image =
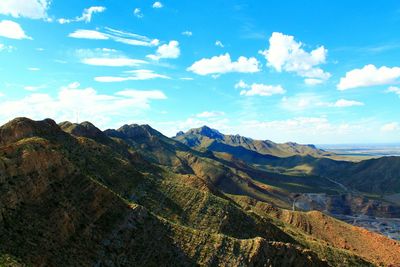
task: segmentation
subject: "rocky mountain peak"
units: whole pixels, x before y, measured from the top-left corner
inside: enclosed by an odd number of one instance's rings
[[[202,126],[202,127],[190,130],[189,129],[189,133],[193,134],[197,134],[213,139],[221,139],[225,136],[218,131],[218,130],[210,128],[211,127],[206,126]]]
[[[24,117],[20,117],[13,120],[0,127],[0,144],[3,145],[21,140],[21,139],[33,137],[35,136],[44,137],[44,138],[57,136],[62,131],[55,121],[51,119],[47,119],[40,121],[35,121]]]
[[[133,124],[128,125],[128,124],[123,125],[123,126],[116,130],[106,130],[105,133],[109,136],[122,138],[139,139],[162,136],[162,134],[146,124],[145,125]]]

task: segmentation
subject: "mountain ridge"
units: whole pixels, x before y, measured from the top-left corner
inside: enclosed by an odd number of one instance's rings
[[[0,238],[7,241],[0,244],[0,259],[37,265],[113,265],[155,265],[162,259],[172,265],[246,265],[261,266],[268,264],[275,266],[372,266],[381,262],[388,266],[399,260],[400,248],[397,242],[367,231],[354,231],[350,226],[335,228],[334,234],[340,235],[342,230],[348,232],[340,242],[334,235],[322,235],[323,231],[309,232],[310,222],[302,218],[310,213],[294,212],[299,219],[292,225],[291,220],[274,214],[288,212],[267,201],[283,201],[276,198],[281,191],[259,180],[251,173],[252,167],[245,164],[237,168],[242,163],[222,160],[211,153],[196,151],[149,128],[135,125],[118,130],[107,131],[107,142],[85,132],[73,131],[63,123],[60,128],[54,121],[35,122],[28,119],[19,119],[0,127],[0,196]],[[361,237],[366,240],[378,238],[382,244],[373,243],[360,246],[355,243]],[[283,175],[274,178],[272,174],[264,173],[268,183],[274,179],[289,179]],[[334,227],[338,222],[328,219],[328,227]],[[251,202],[241,202],[240,197],[246,197]],[[91,134],[92,126],[85,123]],[[369,255],[371,248],[378,253]],[[117,137],[114,131],[125,134]],[[262,205],[272,205],[272,209]]]
[[[203,127],[190,129],[185,133],[181,133],[173,137],[173,139],[177,140],[193,148],[207,149],[215,142],[235,146],[241,146],[261,154],[265,154],[283,157],[298,155],[305,155],[322,156],[331,154],[323,150],[317,148],[313,144],[301,145],[294,142],[288,142],[279,144],[268,140],[256,140],[251,138],[238,135],[225,135],[216,130],[206,126],[201,126]]]

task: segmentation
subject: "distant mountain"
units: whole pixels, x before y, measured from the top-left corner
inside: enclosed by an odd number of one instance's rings
[[[147,125],[125,125],[116,130],[101,131],[89,122],[78,124],[66,122],[57,125],[53,120],[35,121],[24,118],[18,118],[0,127],[0,259],[0,266],[243,266],[372,266],[376,265],[395,266],[400,260],[400,243],[383,236],[339,221],[317,211],[307,212],[291,211],[292,200],[302,192],[337,192],[341,190],[337,184],[321,177],[286,175],[262,170],[234,157],[217,157],[209,151],[198,151],[165,136]],[[282,159],[248,150],[275,162]]]
[[[326,156],[332,154],[325,151],[318,149],[313,145],[302,145],[292,142],[279,144],[268,140],[256,140],[238,135],[225,135],[214,129],[212,129],[204,125],[203,127],[192,129],[184,133],[180,132],[173,138],[195,149],[206,149],[213,150],[221,145],[225,145],[237,147],[239,146],[264,155],[271,155],[281,157],[287,157],[297,155],[310,155],[315,157]]]
[[[302,145],[290,142],[282,144],[278,144],[271,141],[262,141],[236,135],[226,135],[222,134],[217,130],[204,126],[203,127],[192,129],[185,133],[180,132],[173,138],[195,149],[202,151],[210,150],[216,153],[220,157],[226,157],[228,155],[258,168],[274,172],[279,172],[285,174],[308,175],[314,175],[332,178],[350,188],[365,193],[383,195],[395,194],[400,193],[400,157],[383,157],[376,159],[365,160],[360,162],[339,161],[331,159],[332,154],[323,150],[318,149],[313,145]]]

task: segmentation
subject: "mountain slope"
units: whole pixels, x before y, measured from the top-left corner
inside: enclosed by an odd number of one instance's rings
[[[37,122],[21,118],[0,127],[0,239],[0,265],[6,262],[22,263],[40,266],[152,266],[161,264],[179,266],[205,265],[220,266],[242,265],[247,266],[349,266],[370,266],[381,261],[386,265],[393,264],[398,251],[395,243],[384,237],[382,244],[393,250],[392,257],[380,257],[379,251],[384,247],[365,245],[355,252],[345,249],[335,242],[332,236],[323,236],[320,231],[311,234],[306,228],[291,227],[291,221],[273,214],[284,211],[275,207],[276,212],[263,213],[244,205],[221,190],[227,185],[246,181],[255,184],[259,183],[242,171],[235,169],[237,162],[225,162],[207,153],[200,153],[164,136],[147,126],[130,126],[123,129],[107,131],[107,135],[98,140],[98,134],[92,135],[92,126],[84,127],[90,132],[70,130],[80,126],[62,123],[63,130],[51,120]],[[245,191],[233,191],[237,197],[243,196],[258,203],[266,203],[260,199],[273,199],[275,195],[264,196],[269,190],[257,190],[258,201]],[[352,242],[359,237],[371,234],[340,227],[333,232],[337,235],[353,236]],[[365,256],[370,248],[378,252],[369,258]]]
[[[191,147],[201,151],[206,150],[213,151],[216,156],[223,158],[227,156],[243,161],[247,164],[261,170],[277,173],[296,176],[313,175],[324,177],[334,180],[342,184],[351,190],[363,193],[370,194],[387,198],[393,195],[400,193],[400,157],[384,157],[376,159],[371,159],[358,162],[340,161],[331,159],[332,155],[311,145],[299,145],[294,143],[276,144],[270,141],[260,141],[236,135],[224,135],[216,130],[204,126],[200,128],[192,129],[185,133],[179,133],[174,139],[186,144]]]

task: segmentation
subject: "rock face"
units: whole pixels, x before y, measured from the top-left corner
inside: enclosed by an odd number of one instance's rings
[[[397,243],[382,236],[372,235],[377,241],[374,246],[367,244],[371,233],[337,221],[327,216],[321,218],[288,216],[288,212],[264,202],[280,195],[270,190],[245,173],[245,165],[238,169],[234,169],[235,164],[220,160],[207,153],[201,153],[164,136],[148,126],[130,125],[104,133],[89,123],[75,124],[63,123],[59,126],[50,120],[36,122],[28,119],[20,118],[0,127],[0,249],[0,266],[154,266],[158,265],[175,266],[371,266],[371,263],[395,264],[400,254]],[[324,233],[325,221],[329,222],[329,234]],[[338,241],[333,237],[346,235],[344,242]],[[357,239],[363,240],[363,244],[356,245]],[[236,193],[228,195],[224,192]],[[368,253],[373,248],[374,253]]]

